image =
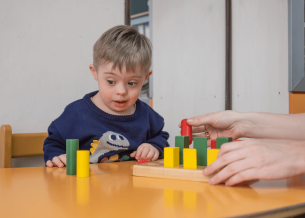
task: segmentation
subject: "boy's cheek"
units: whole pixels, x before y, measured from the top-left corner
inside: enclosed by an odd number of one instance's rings
[[[111,101],[112,100],[112,96],[110,92],[106,90],[102,90],[102,92],[100,89],[101,95],[101,99],[102,97],[103,102],[106,102],[104,103]]]
[[[133,90],[133,91],[130,96],[133,100],[137,100],[141,92],[141,89],[136,89],[138,90]]]

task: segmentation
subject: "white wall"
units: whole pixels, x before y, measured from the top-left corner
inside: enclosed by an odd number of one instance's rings
[[[225,109],[225,0],[220,1],[206,0],[187,1],[183,0],[152,0],[152,38],[154,50],[153,61],[153,91],[154,109],[165,118],[165,130],[170,133],[170,145],[174,146],[174,137],[180,134],[178,124],[182,119],[206,113]],[[232,34],[233,64],[232,68],[233,76],[233,110],[242,111],[255,111],[283,113],[289,112],[288,72],[288,0],[232,0]]]
[[[177,125],[182,119],[214,111],[223,110],[225,106],[225,64],[225,1],[203,0],[194,0],[190,1],[180,0],[152,0],[152,25],[153,61],[153,108],[165,118],[165,130],[170,133],[169,144],[174,147],[174,137],[180,134],[180,130]]]
[[[288,71],[288,0],[234,0],[232,3],[232,24],[233,64],[232,68],[233,76],[233,109],[239,111],[254,111],[284,113],[289,113]]]
[[[0,93],[1,98],[0,117],[0,124],[11,124],[13,133],[36,132],[46,132],[50,123],[61,114],[67,104],[82,97],[87,93],[98,89],[97,84],[91,75],[88,66],[92,61],[92,46],[103,32],[113,26],[124,23],[124,0],[90,0],[86,1],[80,0],[46,0],[42,1],[38,0],[5,0],[0,2]]]

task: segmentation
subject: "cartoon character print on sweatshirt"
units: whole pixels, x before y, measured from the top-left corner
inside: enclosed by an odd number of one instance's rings
[[[110,131],[106,131],[99,140],[94,140],[91,144],[92,148],[90,150],[91,154],[90,159],[90,163],[98,163],[99,159],[103,159],[103,155],[105,158],[105,154],[106,154],[112,151],[127,150],[130,145],[129,141],[121,134]]]

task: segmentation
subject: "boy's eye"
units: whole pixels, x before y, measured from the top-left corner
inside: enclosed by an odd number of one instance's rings
[[[138,83],[134,82],[128,82],[128,85],[133,86],[134,86]]]
[[[108,83],[112,85],[112,84],[116,83],[115,82],[111,80],[107,80]]]

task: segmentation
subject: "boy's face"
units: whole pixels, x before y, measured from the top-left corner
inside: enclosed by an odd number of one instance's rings
[[[131,115],[134,111],[134,104],[138,98],[142,87],[144,83],[152,73],[150,70],[146,75],[142,72],[140,67],[136,67],[135,70],[131,70],[127,72],[125,67],[123,67],[121,72],[118,67],[112,70],[113,62],[107,63],[101,63],[96,71],[92,64],[89,65],[90,70],[94,78],[98,83],[99,91],[95,97],[94,95],[94,103],[104,111],[111,114],[122,115]]]

